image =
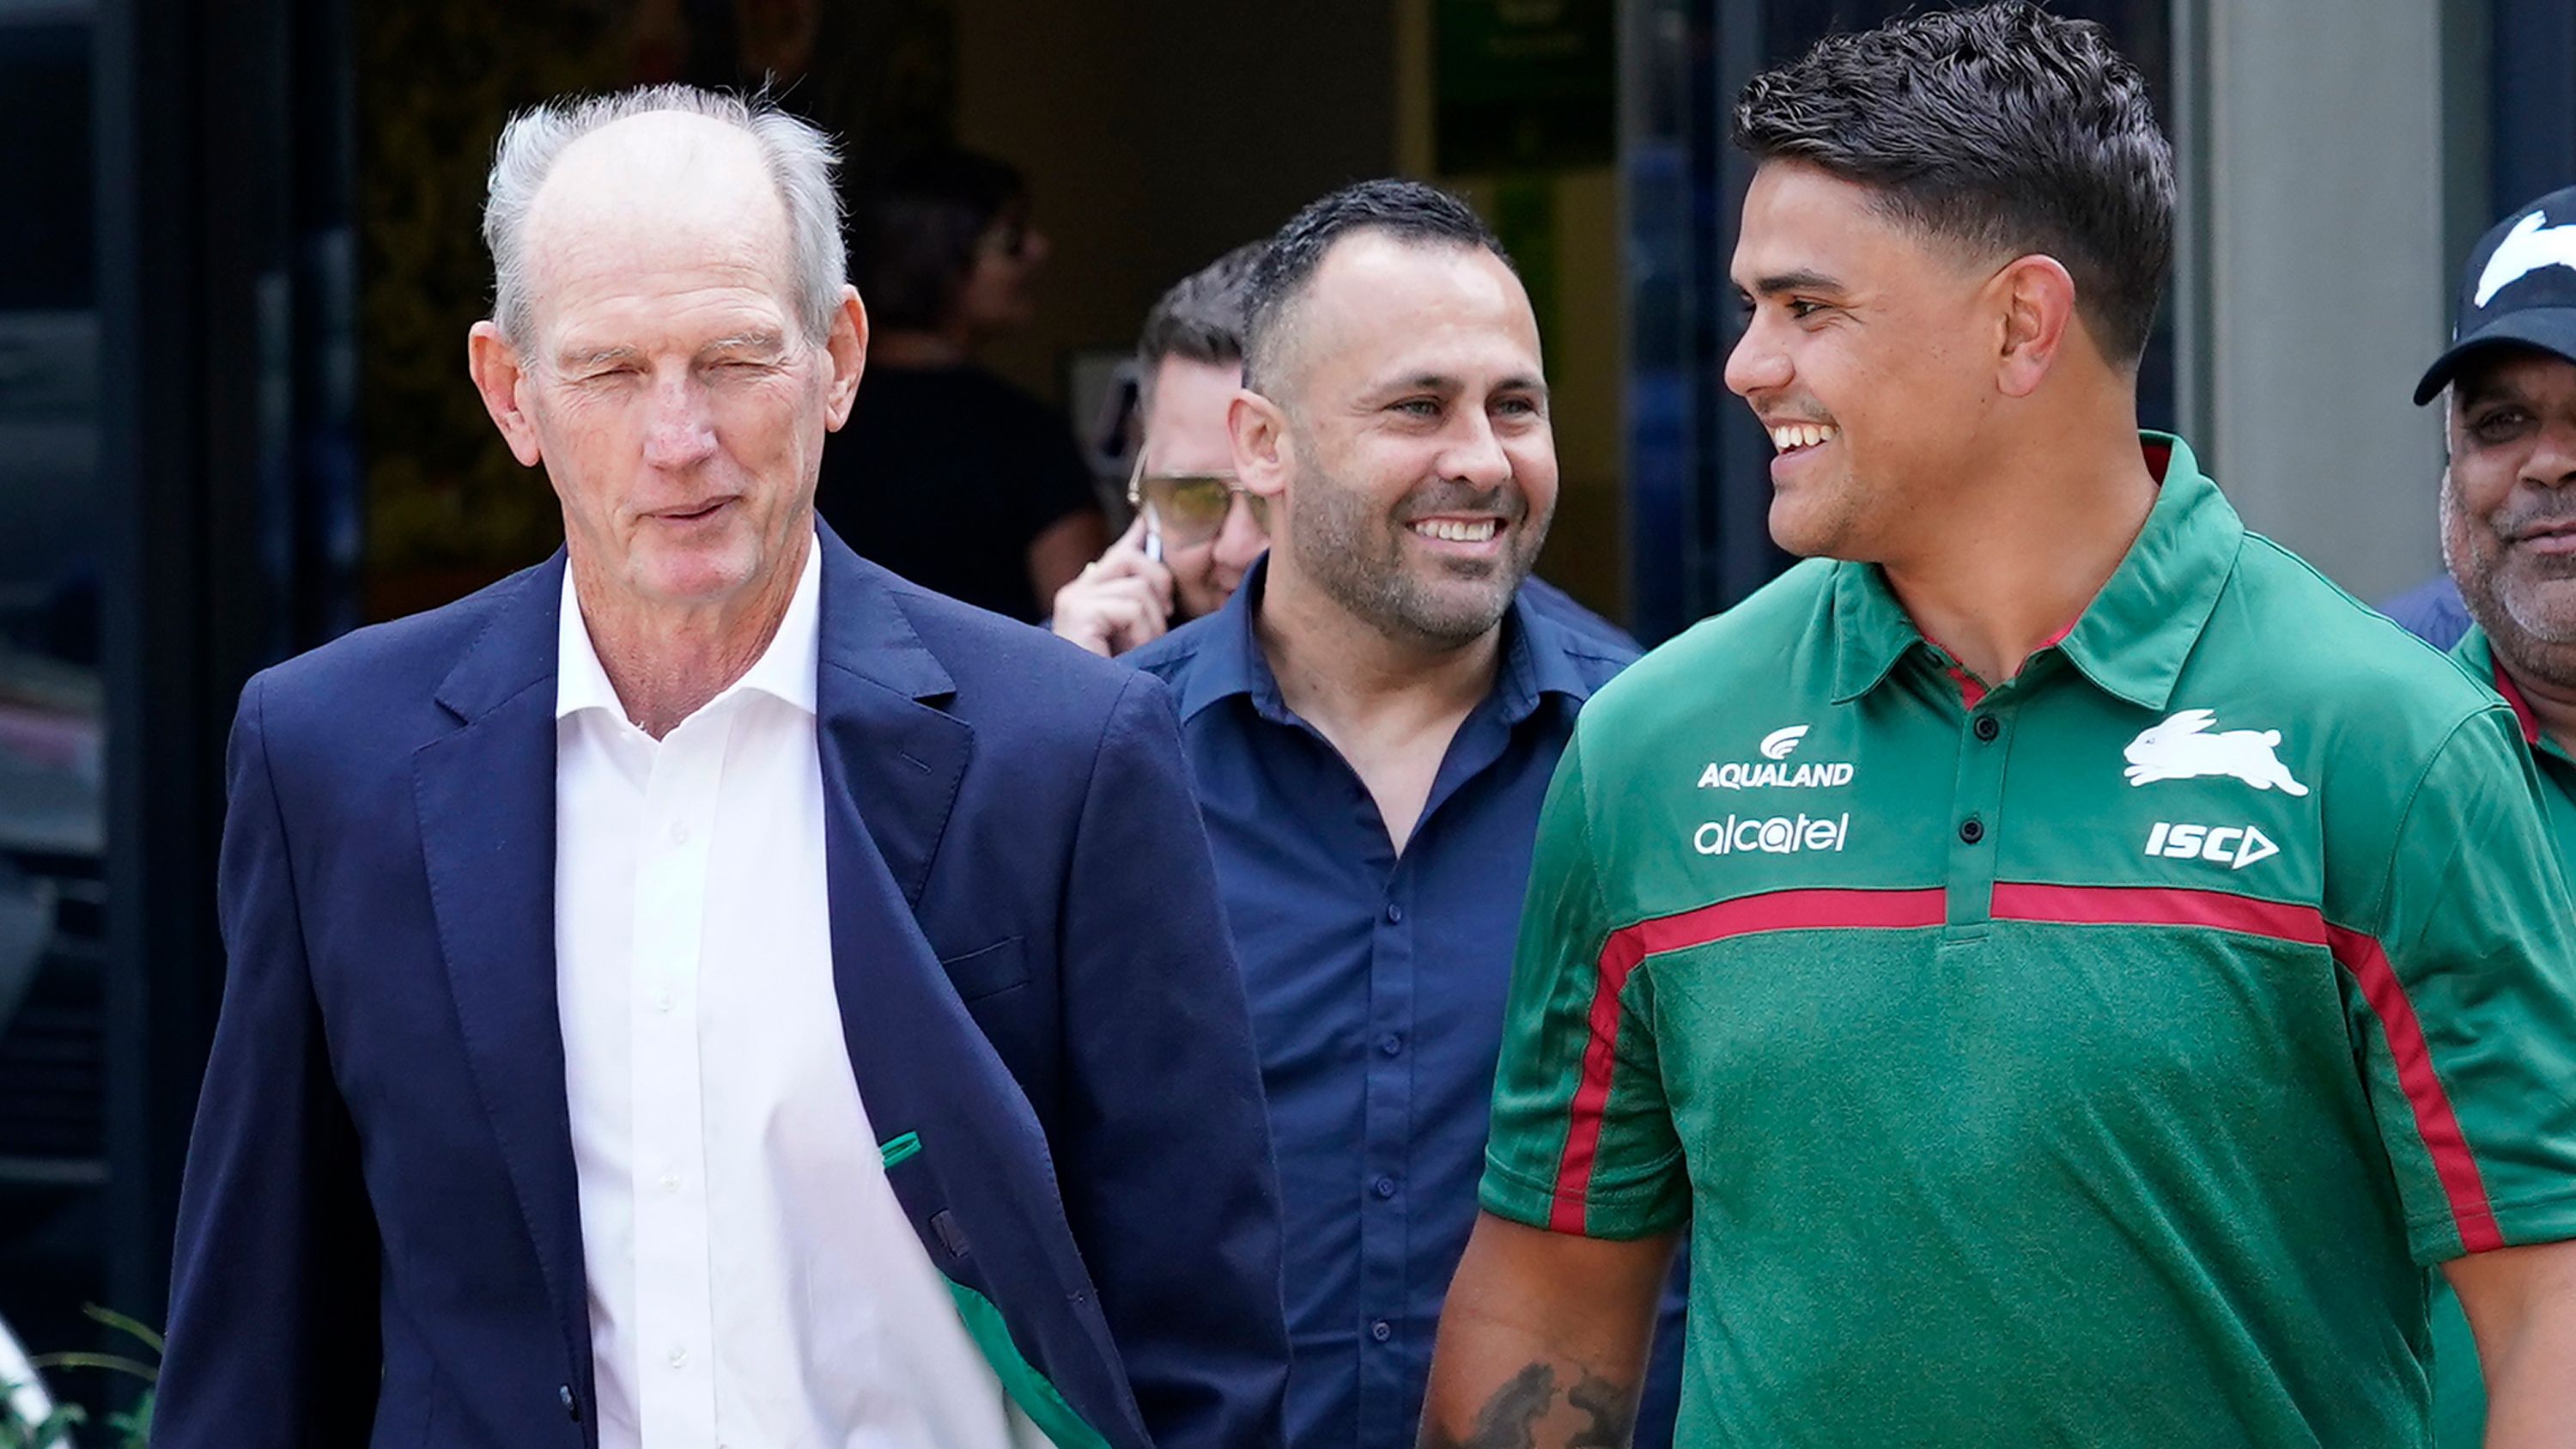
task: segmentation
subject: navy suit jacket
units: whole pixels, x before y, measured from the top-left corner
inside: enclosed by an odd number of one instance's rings
[[[594,1447],[590,1328],[555,983],[554,836],[558,556],[452,606],[358,632],[261,674],[245,688],[231,742],[219,901],[230,966],[186,1173],[154,1443],[164,1449],[302,1445]],[[1214,1449],[1276,1444],[1284,1369],[1276,1189],[1247,1015],[1168,698],[1160,684],[1039,633],[919,589],[860,559],[824,530],[818,694],[834,978],[854,1073],[907,1215],[1014,1398],[1066,1449]]]

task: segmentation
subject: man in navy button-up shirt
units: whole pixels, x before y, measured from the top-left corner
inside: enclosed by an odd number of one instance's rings
[[[1230,413],[1239,486],[1268,514],[1273,547],[1222,609],[1126,656],[1173,687],[1254,1014],[1285,1200],[1291,1363],[1288,1440],[1299,1449],[1392,1449],[1413,1444],[1440,1306],[1472,1222],[1511,955],[1539,806],[1581,703],[1637,653],[1626,636],[1528,575],[1555,501],[1556,472],[1535,323],[1519,282],[1475,214],[1445,193],[1410,183],[1372,181],[1309,206],[1276,237],[1251,277],[1245,385]],[[1647,1442],[1669,1435],[1669,1404],[1648,1410]]]

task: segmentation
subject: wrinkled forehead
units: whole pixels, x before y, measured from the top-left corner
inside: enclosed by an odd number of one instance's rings
[[[556,161],[530,207],[523,240],[532,302],[541,324],[553,305],[626,290],[683,291],[720,288],[766,295],[785,308],[790,284],[790,249],[785,205],[754,138],[713,119],[678,113],[652,113],[611,124],[570,143]]]

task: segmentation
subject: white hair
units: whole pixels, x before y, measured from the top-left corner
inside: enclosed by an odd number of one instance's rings
[[[494,264],[493,320],[512,345],[524,348],[529,341],[530,303],[524,231],[535,198],[562,152],[579,138],[619,121],[645,114],[674,112],[716,120],[747,133],[756,142],[785,209],[790,245],[792,306],[810,341],[827,339],[847,276],[839,194],[832,178],[838,155],[831,137],[764,98],[749,99],[678,84],[658,84],[602,96],[545,102],[514,115],[501,132],[488,182],[481,232]]]

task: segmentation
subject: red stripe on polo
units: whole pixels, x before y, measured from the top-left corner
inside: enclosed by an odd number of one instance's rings
[[[1993,889],[1991,915],[1998,919],[2096,924],[2166,924],[2232,930],[2328,948],[2339,965],[2353,974],[2386,1039],[2403,1093],[2454,1215],[2465,1252],[2476,1252],[2504,1246],[2479,1168],[2436,1070],[2419,1020],[2379,941],[2367,934],[2329,925],[2314,907],[2261,900],[2216,891],[2153,887],[2095,887],[1998,882]]]
[[[2397,1073],[2452,1209],[2465,1253],[2485,1251],[2505,1246],[2476,1161],[2467,1144],[2446,1091],[2438,1077],[2419,1020],[2380,943],[2374,937],[2337,927],[2328,927],[2335,958],[2354,973],[2387,1038]]]
[[[1631,971],[1648,955],[1699,945],[1735,935],[1794,929],[1913,928],[1940,925],[1945,918],[1945,892],[1938,887],[1912,890],[1787,890],[1734,899],[1638,923],[1611,933],[1598,958],[1595,988],[1587,1015],[1589,1034],[1549,1215],[1550,1228],[1579,1235],[1585,1227],[1585,1203],[1612,1084],[1620,1009],[1618,999]]]

